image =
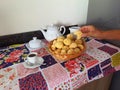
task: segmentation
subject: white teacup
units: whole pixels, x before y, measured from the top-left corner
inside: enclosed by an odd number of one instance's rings
[[[72,33],[76,31],[81,29],[80,28],[79,26],[78,26],[74,26],[69,28],[71,34]]]
[[[27,59],[29,63],[35,64],[37,61],[38,57],[36,52],[30,52],[32,53],[28,54]]]

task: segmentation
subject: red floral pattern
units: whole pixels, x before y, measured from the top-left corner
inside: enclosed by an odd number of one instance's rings
[[[4,56],[4,54],[0,54],[0,58],[3,58]]]
[[[9,56],[5,61],[6,62],[11,62],[11,63],[19,60],[19,58],[23,53],[23,51],[21,50],[16,50],[12,52],[11,52]]]
[[[13,64],[23,62],[27,55],[28,55],[29,51],[26,47],[27,46],[23,45],[21,46],[15,47],[11,47],[4,49],[0,51],[0,69],[3,68],[13,65]]]
[[[74,60],[71,60],[67,62],[66,61],[65,66],[70,73],[71,78],[73,75],[78,73],[80,69],[80,65]]]

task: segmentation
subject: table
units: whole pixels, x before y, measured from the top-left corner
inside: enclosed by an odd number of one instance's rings
[[[86,43],[87,48],[86,52],[79,57],[68,61],[60,62],[58,61],[52,56],[51,55],[46,48],[32,49],[31,49],[25,44],[11,45],[7,47],[4,47],[0,48],[0,90],[74,90],[80,87],[85,84],[103,77],[108,75],[116,71],[120,70],[120,48],[117,47],[105,42],[99,40],[93,39],[86,39]],[[25,68],[23,64],[26,57],[30,52],[37,52],[39,56],[43,58],[46,65],[42,65],[36,68],[31,69],[27,68]],[[42,40],[46,45],[48,42],[44,40]]]

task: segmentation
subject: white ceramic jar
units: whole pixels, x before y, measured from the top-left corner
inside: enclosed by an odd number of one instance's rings
[[[74,26],[69,28],[71,34],[72,33],[76,31],[81,29],[80,28],[79,26],[78,26]]]
[[[37,37],[33,37],[33,40],[29,41],[29,44],[30,48],[38,48],[42,47],[41,40],[37,39]]]

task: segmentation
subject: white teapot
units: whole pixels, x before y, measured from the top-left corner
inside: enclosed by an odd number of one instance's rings
[[[47,41],[51,41],[55,39],[59,36],[63,35],[65,32],[66,31],[65,26],[62,26],[58,27],[54,25],[49,25],[51,26],[48,26],[46,31],[42,29],[41,28],[41,32],[42,32],[44,36]],[[63,30],[63,33],[60,32]]]

